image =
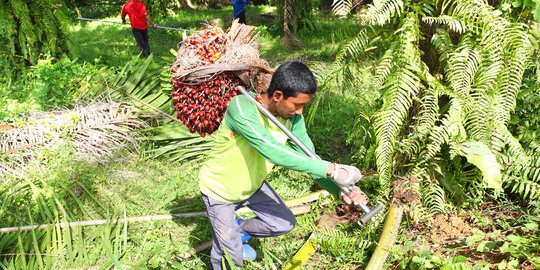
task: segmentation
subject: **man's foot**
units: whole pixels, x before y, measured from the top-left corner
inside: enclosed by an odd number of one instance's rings
[[[246,243],[248,240],[252,238],[252,236],[246,232],[240,227],[239,223],[245,220],[240,218],[236,220],[236,223],[241,233],[241,239],[242,243]]]
[[[255,250],[250,246],[247,244],[243,244],[243,259],[246,260],[255,260],[257,256],[257,254]]]

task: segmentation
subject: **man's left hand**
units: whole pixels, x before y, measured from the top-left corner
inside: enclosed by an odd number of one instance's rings
[[[151,25],[154,27],[152,28],[157,29],[157,25],[155,23]]]
[[[343,200],[346,204],[353,204],[357,205],[361,204],[366,205],[369,201],[368,197],[358,188],[358,187],[354,186],[350,189],[350,193],[347,195],[343,193],[341,195],[343,196],[341,196]]]

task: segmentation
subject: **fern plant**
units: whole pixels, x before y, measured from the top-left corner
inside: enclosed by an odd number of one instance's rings
[[[533,37],[527,24],[508,21],[498,10],[481,0],[435,1],[380,0],[372,3],[356,16],[357,20],[368,29],[375,29],[375,39],[383,40],[385,50],[378,58],[378,64],[374,69],[371,85],[382,93],[382,105],[372,118],[377,145],[376,157],[382,190],[381,194],[391,194],[394,176],[405,175],[421,180],[419,184],[411,184],[429,210],[416,210],[420,213],[433,213],[446,211],[448,198],[456,201],[481,195],[485,186],[498,190],[505,186],[507,191],[516,192],[525,198],[532,199],[538,198],[539,189],[538,164],[534,154],[526,153],[507,128],[525,72],[537,66],[538,59],[534,57]],[[363,53],[367,45],[354,46],[358,41],[349,42],[352,53],[341,53],[334,66],[339,70],[344,70],[344,59]],[[348,0],[334,0],[334,7],[347,7]],[[434,180],[442,188],[434,188],[431,184]],[[361,44],[370,44],[369,38],[365,37]]]
[[[55,56],[65,49],[65,37],[64,30],[68,21],[66,14],[66,5],[63,0],[2,0],[0,3],[0,32],[5,41],[0,44],[0,57],[6,58],[13,63],[19,63],[18,59],[24,59],[26,63],[33,64],[37,59],[40,54],[44,54],[48,52],[52,55]]]

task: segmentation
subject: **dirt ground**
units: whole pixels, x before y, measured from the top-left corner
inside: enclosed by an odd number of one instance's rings
[[[466,262],[473,264],[480,262],[486,262],[491,264],[490,269],[497,269],[497,264],[508,258],[510,255],[501,253],[496,249],[486,250],[482,252],[477,251],[477,245],[466,245],[467,237],[473,235],[473,229],[482,231],[485,235],[483,240],[487,240],[487,236],[494,230],[501,230],[497,222],[493,222],[488,228],[481,228],[468,216],[461,216],[454,213],[450,214],[439,214],[432,217],[426,223],[408,227],[403,233],[407,236],[404,238],[413,240],[413,247],[418,248],[422,246],[427,247],[436,256],[443,258],[452,258],[458,256],[468,257]],[[485,217],[495,220],[500,217],[498,211],[483,211],[486,209],[479,209]],[[520,269],[531,270],[535,269],[534,265],[526,261],[520,261]],[[501,231],[501,235],[508,234],[516,231],[515,227]],[[513,218],[511,213],[506,213],[511,215],[506,218]],[[405,249],[407,247],[401,246]]]
[[[482,252],[477,251],[476,245],[467,246],[466,241],[467,237],[473,235],[474,229],[479,230],[487,235],[494,230],[501,230],[500,225],[496,222],[503,218],[510,219],[517,218],[518,213],[510,211],[500,211],[505,207],[493,205],[482,205],[479,210],[483,216],[492,220],[491,227],[481,229],[466,212],[461,216],[455,213],[434,215],[424,223],[410,226],[403,231],[404,239],[408,239],[413,241],[413,248],[427,247],[436,256],[443,258],[452,258],[460,255],[466,257],[468,263],[474,264],[480,262],[486,262],[491,264],[490,269],[497,269],[497,264],[508,258],[510,255],[501,253],[497,249],[493,249]],[[356,223],[362,213],[358,206],[342,204],[335,207],[336,212],[324,213],[319,220],[319,226],[324,226],[330,228],[342,223]],[[534,270],[536,267],[527,261],[520,261],[520,269],[529,270]],[[519,229],[511,228],[506,230],[502,230],[501,234],[506,234],[514,232]],[[410,201],[414,195],[403,193],[404,201]],[[398,248],[409,249],[404,246],[398,246]],[[502,213],[506,215],[499,215]]]

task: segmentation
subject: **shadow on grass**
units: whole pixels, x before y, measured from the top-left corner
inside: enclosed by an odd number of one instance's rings
[[[198,217],[182,218],[175,218],[174,221],[179,227],[186,228],[190,231],[187,234],[190,252],[194,249],[207,242],[212,240],[211,227],[207,217],[203,216]],[[199,192],[197,195],[191,198],[184,198],[177,196],[167,207],[171,214],[190,212],[207,212]],[[189,258],[182,258],[183,252],[177,255],[182,261],[186,261],[191,260],[195,257],[199,257],[206,265],[210,266],[210,253],[211,247],[194,254]],[[186,211],[186,208],[191,210]]]

